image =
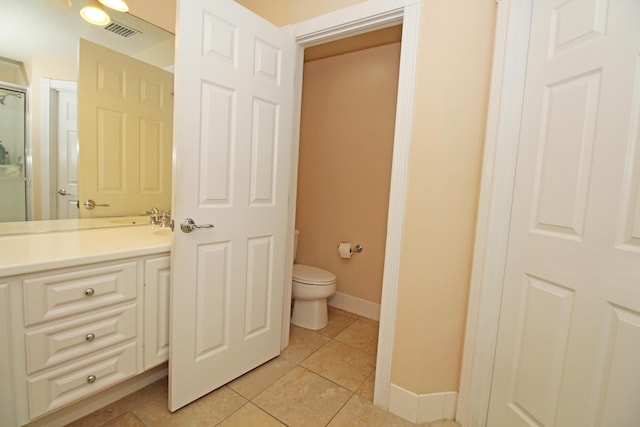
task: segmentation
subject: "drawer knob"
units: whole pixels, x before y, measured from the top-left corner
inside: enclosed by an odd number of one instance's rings
[[[84,292],[85,295],[88,296],[92,296],[95,292],[93,288],[87,288]]]
[[[97,378],[96,377],[95,375],[89,375],[87,378],[87,383],[89,383],[90,384],[95,382]]]
[[[91,333],[89,333],[85,336],[85,340],[88,341],[93,341],[95,338],[95,334]]]

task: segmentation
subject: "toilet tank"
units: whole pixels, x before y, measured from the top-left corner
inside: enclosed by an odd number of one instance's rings
[[[294,253],[293,251],[294,259],[294,263],[297,255],[298,242],[300,231],[297,229],[296,228],[294,235]]]

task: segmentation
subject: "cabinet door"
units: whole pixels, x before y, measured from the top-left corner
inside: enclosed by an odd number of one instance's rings
[[[169,344],[169,298],[170,276],[170,256],[145,261],[145,286],[144,317],[144,366],[145,370],[168,360]]]

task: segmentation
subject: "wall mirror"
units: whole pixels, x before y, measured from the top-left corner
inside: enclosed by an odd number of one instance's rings
[[[173,69],[174,51],[174,35],[132,15],[107,9],[112,23],[103,27],[89,24],[80,17],[79,11],[88,0],[3,0],[0,9],[4,21],[0,29],[0,91],[3,95],[0,104],[0,138],[8,154],[0,157],[0,198],[18,215],[24,205],[23,217],[2,218],[2,213],[10,210],[0,205],[0,235],[18,232],[127,224],[128,220],[98,221],[99,218],[136,217],[152,207],[168,210],[171,196],[170,179],[163,181],[158,174],[171,175],[171,128],[159,129],[153,120],[144,121],[145,113],[133,120],[121,115],[114,103],[118,91],[133,96],[131,88],[123,86],[126,78],[110,66],[115,60],[111,57],[102,60],[96,52],[113,51],[170,73]],[[99,89],[90,95],[84,94],[82,81],[76,86],[84,58],[78,58],[80,39],[87,40],[93,63],[85,67],[98,77],[90,85]],[[172,105],[172,89],[160,93],[154,86],[143,81],[135,97],[148,107],[159,101]],[[148,196],[155,194],[160,198],[131,196],[125,201],[119,202],[119,193],[126,193],[124,180],[136,176],[135,186]],[[95,182],[83,186],[82,175],[87,170],[96,170]],[[95,139],[89,149],[81,149],[87,138],[78,144],[78,131]],[[87,114],[87,102],[104,102],[83,119],[81,114]],[[153,140],[163,137],[163,155],[156,152]],[[82,206],[90,197],[98,206],[90,210]],[[19,189],[14,197],[5,187],[8,182]],[[151,159],[155,166],[140,166],[140,158]],[[21,156],[17,141],[23,135],[25,148]],[[134,129],[125,129],[124,124],[136,121],[139,125]],[[142,141],[133,149],[125,147],[131,140]],[[78,123],[69,125],[65,120],[67,114]],[[72,112],[80,98],[82,111]],[[86,161],[86,153],[96,151],[90,161]],[[144,200],[142,206],[132,201],[138,199]],[[22,178],[23,185],[14,185]]]

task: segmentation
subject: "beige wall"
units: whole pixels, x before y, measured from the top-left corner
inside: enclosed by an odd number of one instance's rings
[[[458,386],[472,253],[489,82],[496,8],[496,0],[423,0],[419,47],[418,69],[404,239],[401,258],[398,310],[392,367],[392,382],[417,394],[456,390]],[[313,0],[237,0],[277,25],[291,24],[357,3],[353,0],[331,0],[320,2]]]
[[[415,108],[409,177],[408,198],[402,251],[398,307],[391,382],[419,394],[458,390],[474,235],[488,94],[496,5],[495,0],[451,0],[446,2],[425,0],[422,15]]]
[[[11,60],[5,59],[0,57],[0,82],[5,82],[17,85],[27,86],[28,84],[24,70],[24,66],[22,63]]]
[[[365,0],[322,0],[324,1],[313,0],[235,0],[240,4],[278,26],[282,26],[299,22],[355,4]]]
[[[31,104],[30,111],[31,115],[30,124],[33,163],[32,170],[34,192],[33,190],[34,219],[41,219],[41,188],[40,183],[42,182],[41,139],[41,97],[40,82],[41,78],[45,78],[68,81],[77,81],[77,60],[74,58],[47,56],[33,56],[25,64],[26,71],[30,85],[30,98]]]
[[[297,262],[322,267],[336,274],[338,292],[380,304],[393,144],[400,47],[399,42],[386,45],[308,62],[304,68],[296,224],[301,233],[298,249]],[[339,257],[337,247],[342,240],[362,244],[365,250],[348,261]]]
[[[130,8],[129,13],[155,25],[168,31],[175,34],[176,10],[176,0],[136,0],[128,3]]]

